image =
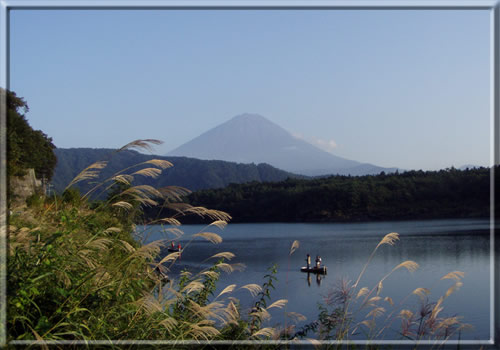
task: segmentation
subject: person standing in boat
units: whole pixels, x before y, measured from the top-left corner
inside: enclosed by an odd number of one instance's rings
[[[307,265],[307,269],[310,269],[311,259],[310,254],[307,254],[306,261]]]
[[[318,254],[315,261],[316,263],[316,268],[320,269],[319,268],[321,267],[321,263],[322,261],[320,256]]]

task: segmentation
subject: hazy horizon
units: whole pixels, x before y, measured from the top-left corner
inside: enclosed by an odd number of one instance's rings
[[[340,157],[384,167],[431,170],[467,165],[490,166],[490,16],[487,10],[127,10],[23,10],[10,11],[10,89],[26,99],[30,108],[27,117],[31,125],[52,137],[57,147],[116,148],[138,138],[155,138],[166,142],[153,153],[163,154],[242,113],[259,114],[277,124],[295,136]]]

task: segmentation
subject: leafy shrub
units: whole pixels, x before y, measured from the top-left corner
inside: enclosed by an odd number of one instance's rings
[[[75,188],[67,188],[63,193],[62,195],[62,199],[64,203],[66,203],[70,204],[74,206],[77,206],[81,204],[81,196],[79,190]]]
[[[44,201],[44,196],[39,193],[33,193],[33,194],[27,197],[26,200],[26,205],[29,207],[40,207],[43,205]]]

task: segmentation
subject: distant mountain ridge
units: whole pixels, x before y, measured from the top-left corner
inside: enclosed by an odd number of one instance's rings
[[[202,189],[221,188],[233,183],[281,181],[291,177],[297,177],[297,175],[289,173],[266,164],[240,164],[217,160],[213,161],[202,160],[183,157],[169,157],[144,154],[130,150],[115,153],[114,149],[71,148],[69,149],[57,148],[55,152],[57,159],[57,164],[52,181],[53,188],[58,192],[62,192],[75,176],[92,163],[101,160],[109,160],[107,167],[102,170],[102,177],[106,178],[127,167],[153,159],[162,159],[170,161],[174,166],[163,171],[157,179],[138,177],[136,184],[148,184],[156,187],[173,186],[181,186],[193,191]],[[91,186],[83,182],[76,185],[82,191],[90,190]]]
[[[334,174],[347,175],[360,175],[377,174],[383,171],[387,173],[394,172],[398,168],[385,168],[366,163],[362,163],[337,156],[322,150],[305,141],[292,136],[289,132],[261,115],[245,113],[234,117],[228,121],[213,128],[167,153],[168,156],[183,156],[201,159],[207,159],[249,163],[266,163],[289,172],[311,176]]]

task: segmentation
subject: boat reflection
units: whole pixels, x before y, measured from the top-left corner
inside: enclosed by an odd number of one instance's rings
[[[319,287],[321,285],[322,281],[325,276],[320,274],[314,274],[316,277],[316,283]],[[311,285],[312,280],[311,276],[311,273],[307,273],[307,281],[309,288]]]

